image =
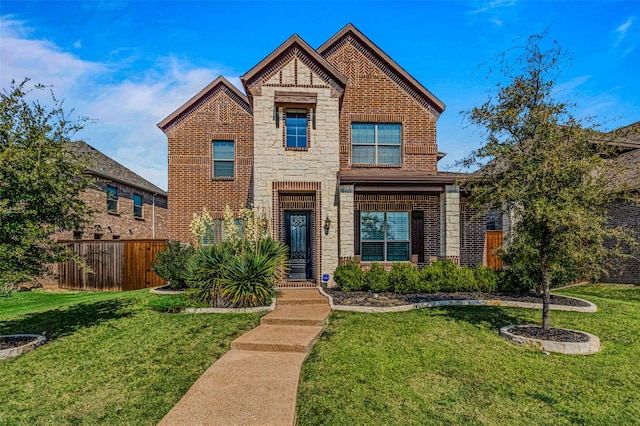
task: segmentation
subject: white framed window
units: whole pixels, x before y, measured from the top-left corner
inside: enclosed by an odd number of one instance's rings
[[[401,124],[397,123],[352,123],[351,129],[352,149],[352,164],[375,165],[401,165]]]

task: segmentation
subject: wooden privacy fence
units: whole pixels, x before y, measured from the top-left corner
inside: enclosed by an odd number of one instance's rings
[[[93,272],[83,269],[74,261],[62,262],[58,264],[59,282],[59,288],[78,290],[118,291],[132,290],[165,285],[167,283],[154,273],[151,266],[152,262],[155,261],[156,253],[166,248],[166,240],[71,240],[62,242],[74,253],[78,255],[83,259]]]
[[[492,269],[497,270],[501,270],[503,267],[503,263],[496,253],[500,249],[502,248],[503,240],[503,230],[486,230],[486,252],[487,266]]]

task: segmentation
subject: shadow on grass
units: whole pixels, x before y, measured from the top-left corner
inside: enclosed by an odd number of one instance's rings
[[[0,335],[13,334],[43,334],[50,340],[68,335],[80,329],[93,326],[110,320],[129,317],[134,313],[125,308],[133,302],[129,300],[109,300],[96,302],[82,303],[68,307],[24,315],[12,320],[0,321]]]
[[[457,321],[466,322],[478,326],[487,324],[492,328],[497,330],[504,326],[509,325],[524,324],[532,322],[529,315],[519,314],[512,312],[500,307],[489,306],[467,307],[447,306],[439,308],[445,312],[448,317]]]

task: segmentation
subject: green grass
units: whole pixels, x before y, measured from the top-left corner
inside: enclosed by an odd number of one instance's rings
[[[599,309],[597,313],[551,312],[552,326],[578,329],[596,334],[602,341],[602,352],[587,356],[555,354],[545,355],[540,350],[518,346],[498,336],[499,327],[510,324],[539,323],[541,314],[538,310],[492,307],[457,307],[416,310],[402,313],[378,314],[334,312],[327,327],[304,366],[298,396],[298,425],[383,425],[394,424],[551,425],[574,424],[602,425],[606,424],[627,425],[640,424],[640,287],[613,285],[590,285],[563,290],[563,294],[585,298],[597,304]]]
[[[9,297],[0,298],[0,334],[31,333],[45,334],[51,340],[43,346],[22,356],[0,362],[0,425],[70,425],[74,424],[155,425],[175,404],[203,372],[217,359],[229,349],[231,340],[258,324],[260,314],[164,314],[152,311],[149,307],[152,299],[165,296],[150,295],[147,289],[124,293],[89,293],[85,292],[51,293],[44,292],[16,293]]]

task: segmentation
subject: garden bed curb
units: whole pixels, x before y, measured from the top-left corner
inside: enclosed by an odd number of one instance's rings
[[[564,342],[545,340],[516,335],[510,332],[511,328],[520,327],[516,325],[511,325],[500,328],[499,335],[521,345],[532,345],[544,351],[551,352],[555,352],[567,354],[589,355],[600,351],[600,341],[598,337],[592,334],[583,331],[566,329],[568,330],[586,335],[590,338],[587,342]]]
[[[271,305],[267,306],[258,307],[242,308],[185,308],[180,311],[182,313],[251,313],[266,312],[275,310],[276,304],[276,299],[273,297]]]
[[[542,303],[536,303],[502,300],[447,300],[424,302],[406,305],[386,307],[353,306],[351,305],[335,305],[333,301],[333,297],[325,292],[319,286],[319,291],[323,296],[327,297],[332,310],[341,311],[347,311],[369,313],[379,313],[402,312],[409,311],[414,309],[429,308],[447,306],[496,306],[513,307],[537,309],[542,309]],[[582,299],[566,296],[561,296],[585,302],[590,305],[583,307],[577,306],[555,305],[550,305],[550,309],[554,310],[584,312],[597,312],[597,306],[590,302]]]
[[[161,295],[170,295],[181,294],[187,291],[185,290],[161,290],[165,288],[170,288],[169,284],[164,286],[156,287],[150,289],[150,293]]]
[[[22,354],[32,350],[46,342],[46,337],[42,335],[32,334],[17,334],[13,335],[9,335],[7,336],[24,337],[33,337],[34,340],[24,345],[17,347],[13,348],[9,348],[0,350],[0,360],[2,360],[18,356]]]

